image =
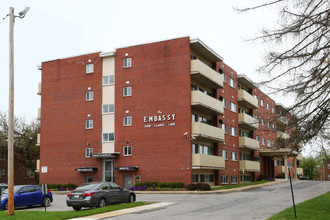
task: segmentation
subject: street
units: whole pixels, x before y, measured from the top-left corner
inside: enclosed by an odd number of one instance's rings
[[[247,191],[222,194],[137,194],[137,201],[170,202],[176,203],[174,205],[168,206],[154,210],[146,211],[119,216],[111,219],[125,220],[136,219],[134,220],[157,219],[220,219],[265,219],[280,211],[292,206],[292,201],[289,182],[277,184],[271,186],[259,188]],[[296,204],[330,191],[330,182],[314,181],[293,181],[293,185]],[[67,195],[58,195],[54,194],[54,201],[51,206],[47,208],[47,211],[61,211],[74,210],[66,205],[65,200]],[[44,210],[44,207],[35,207],[33,208],[24,210]],[[299,209],[296,214],[299,216]]]

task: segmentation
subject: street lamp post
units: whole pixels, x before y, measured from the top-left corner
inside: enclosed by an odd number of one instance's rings
[[[9,107],[8,112],[9,110],[8,127],[8,216],[14,215],[14,27],[15,17],[24,18],[30,7],[27,7],[19,13],[19,17],[14,15],[14,8],[10,6],[9,11],[9,20],[10,18],[9,27]]]

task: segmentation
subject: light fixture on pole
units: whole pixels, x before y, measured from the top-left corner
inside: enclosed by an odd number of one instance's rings
[[[16,17],[23,19],[30,8],[26,7],[24,10],[19,13],[19,17],[14,15],[14,8],[10,6],[9,11],[9,16],[10,20],[9,25],[9,93],[8,126],[8,216],[14,215],[14,23]]]

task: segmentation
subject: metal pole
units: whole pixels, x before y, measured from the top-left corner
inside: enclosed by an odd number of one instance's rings
[[[14,215],[14,18],[14,8],[10,6],[9,11],[10,18],[9,27],[9,107],[8,128],[8,216]]]
[[[292,197],[293,204],[294,210],[295,218],[297,218],[296,213],[295,204],[293,190],[291,176],[290,170],[290,166],[288,167],[289,175],[290,185]]]

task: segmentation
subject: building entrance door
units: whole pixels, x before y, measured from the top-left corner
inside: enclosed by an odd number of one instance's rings
[[[103,160],[103,165],[102,180],[108,182],[114,182],[114,161],[112,160]]]
[[[133,176],[131,175],[128,176],[127,174],[125,177],[124,175],[124,188],[129,188],[133,187]]]

